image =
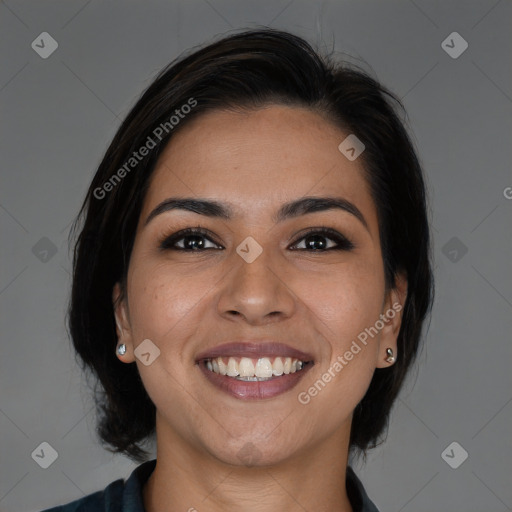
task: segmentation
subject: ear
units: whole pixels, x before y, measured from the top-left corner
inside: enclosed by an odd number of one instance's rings
[[[116,327],[116,331],[118,339],[118,344],[123,343],[126,347],[126,351],[124,355],[120,355],[116,350],[117,357],[123,362],[129,363],[134,361],[134,350],[131,327],[127,302],[126,297],[123,296],[120,283],[119,282],[114,285],[112,297]]]
[[[386,361],[388,355],[385,351],[389,348],[392,349],[395,360],[401,355],[397,353],[397,340],[401,325],[404,306],[407,296],[407,278],[405,272],[400,272],[395,277],[395,287],[389,290],[385,298],[381,318],[385,319],[383,328],[380,335],[377,368],[385,368],[390,366],[395,363]]]

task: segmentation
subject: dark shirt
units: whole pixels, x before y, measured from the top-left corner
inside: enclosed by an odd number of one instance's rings
[[[48,509],[41,512],[145,512],[143,501],[142,489],[155,467],[157,459],[153,459],[142,464],[135,468],[127,480],[119,479],[111,483],[102,491],[98,491],[66,504]],[[361,482],[355,474],[350,466],[348,466],[346,480],[348,497],[354,512],[380,512],[367,495]]]

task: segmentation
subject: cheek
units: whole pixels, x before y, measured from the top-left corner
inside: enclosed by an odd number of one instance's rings
[[[360,262],[356,264],[337,268],[332,267],[330,272],[309,277],[303,284],[302,296],[307,297],[307,304],[319,321],[320,326],[325,325],[324,332],[331,345],[333,352],[342,353],[362,331],[375,323],[381,312],[384,293],[384,279],[382,271],[378,265],[364,265]]]
[[[206,279],[200,279],[193,274],[173,269],[166,263],[152,264],[143,262],[134,262],[134,267],[129,284],[129,293],[130,315],[132,326],[137,336],[152,337],[163,341],[173,328],[207,297],[204,296],[212,284]]]
[[[192,410],[189,393],[185,392],[182,384],[188,377],[189,365],[185,364],[184,346],[197,329],[197,322],[189,322],[208,289],[208,282],[172,269],[167,262],[155,262],[141,253],[132,260],[129,276],[128,289],[131,328],[135,347],[146,339],[150,340],[161,350],[159,355],[148,367],[137,360],[136,363],[145,388],[152,400],[161,411],[177,409],[184,411]]]
[[[375,370],[376,355],[378,351],[377,337],[365,337],[365,329],[375,324],[381,312],[384,289],[384,281],[379,276],[378,272],[358,272],[354,266],[350,272],[340,272],[323,279],[315,279],[315,293],[309,294],[308,301],[316,321],[316,326],[322,337],[321,359],[315,372],[309,376],[299,390],[298,400],[310,414],[310,420],[314,425],[312,429],[327,429],[336,428],[347,419],[365,394],[369,386]]]
[[[307,386],[299,398],[300,403],[314,403],[319,411],[329,411],[330,422],[337,424],[347,417],[364,395],[371,381],[375,368],[375,355],[378,349],[377,337],[365,337],[366,329],[375,324],[381,312],[385,286],[383,272],[377,260],[364,264],[361,260],[343,269],[339,268],[320,279],[316,275],[314,291],[309,297],[309,302],[318,321],[317,325],[326,338],[324,356],[315,375],[308,379]],[[327,414],[319,413],[319,417],[327,418]]]

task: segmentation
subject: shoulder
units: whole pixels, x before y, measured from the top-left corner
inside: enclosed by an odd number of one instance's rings
[[[379,512],[377,507],[369,497],[362,483],[350,466],[348,466],[346,474],[347,492],[350,501],[354,512]]]
[[[41,512],[121,512],[122,498],[124,483],[123,479],[119,479],[108,485],[104,490],[98,491],[63,505],[60,505]]]
[[[142,488],[155,466],[157,460],[151,460],[144,463],[135,468],[127,480],[119,479],[111,483],[103,490],[98,491],[63,505],[61,505],[41,511],[42,512],[144,512],[144,508],[142,502]]]

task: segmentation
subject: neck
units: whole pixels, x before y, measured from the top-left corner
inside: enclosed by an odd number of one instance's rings
[[[247,467],[224,463],[204,450],[200,451],[177,436],[171,434],[157,419],[157,464],[143,490],[143,499],[146,512],[204,511],[217,512],[243,509],[252,512],[275,510],[286,512],[309,510],[317,512],[352,512],[345,485],[348,450],[348,438],[345,432],[336,434],[306,452],[292,456],[278,464]]]

